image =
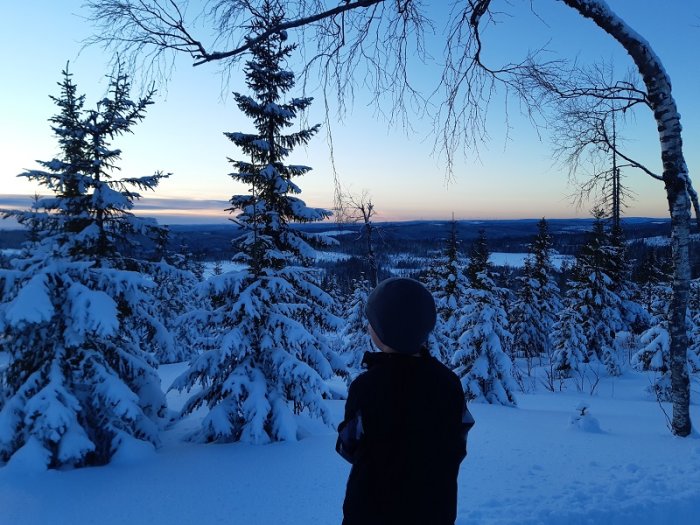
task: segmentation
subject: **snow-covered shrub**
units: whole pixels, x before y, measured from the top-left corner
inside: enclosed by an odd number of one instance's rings
[[[570,418],[570,428],[583,432],[596,433],[602,433],[599,422],[595,417],[591,415],[589,405],[585,402],[581,402],[576,407],[574,412]]]

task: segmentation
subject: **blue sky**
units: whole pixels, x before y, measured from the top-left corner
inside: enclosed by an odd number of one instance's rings
[[[372,196],[382,220],[450,218],[469,219],[587,216],[588,208],[574,209],[568,197],[573,191],[564,168],[552,162],[550,137],[538,134],[518,112],[517,101],[513,101],[509,113],[510,133],[506,134],[504,105],[497,98],[489,114],[490,141],[457,162],[454,181],[446,185],[444,160],[432,154],[431,122],[414,119],[415,135],[387,125],[360,89],[351,113],[341,122],[333,122],[336,164],[342,183],[356,193],[366,189]],[[144,122],[135,127],[134,134],[115,143],[123,150],[123,173],[134,177],[160,170],[174,173],[145,204],[168,222],[183,209],[179,222],[194,220],[226,220],[225,212],[216,210],[217,203],[245,190],[226,176],[231,170],[225,158],[239,154],[222,132],[250,130],[250,124],[239,112],[223,85],[217,64],[193,68],[186,57],[179,58],[172,80],[162,87]],[[39,1],[6,4],[0,22],[4,77],[0,100],[0,185],[0,194],[32,195],[37,187],[14,176],[23,170],[35,168],[34,159],[50,159],[57,151],[47,120],[56,111],[48,95],[56,93],[61,70],[68,61],[80,90],[87,94],[89,107],[105,92],[108,56],[97,48],[82,49],[81,41],[93,31],[81,6],[83,0]],[[653,45],[670,74],[682,118],[686,158],[692,176],[700,161],[700,107],[697,99],[700,39],[700,4],[683,0],[609,0],[608,4]],[[556,0],[539,0],[532,2],[539,18],[529,13],[530,2],[494,0],[494,5],[512,13],[484,36],[488,60],[518,60],[529,50],[546,45],[551,52],[583,61],[600,58],[614,61],[618,72],[626,71],[631,63],[611,38]],[[332,206],[333,182],[328,148],[323,131],[306,148],[294,152],[291,162],[308,164],[315,169],[299,181],[305,200],[313,206]],[[638,196],[626,213],[632,216],[667,216],[667,207],[662,184],[640,173],[627,171],[627,183]],[[660,172],[657,135],[651,115],[643,112],[626,130],[630,153]],[[413,71],[418,83],[429,85],[437,70],[418,66]],[[321,101],[311,107],[309,122],[322,121]],[[234,72],[229,89],[243,90],[242,74]],[[441,53],[439,36],[429,44],[434,55]]]

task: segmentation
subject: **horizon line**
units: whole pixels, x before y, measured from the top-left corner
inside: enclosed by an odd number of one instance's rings
[[[543,217],[527,217],[525,218],[495,218],[455,219],[454,222],[459,223],[473,223],[475,224],[493,222],[511,222],[540,221]],[[227,219],[227,222],[164,222],[156,221],[160,226],[197,227],[220,227],[227,226],[231,221]],[[435,222],[448,224],[454,221],[451,219],[431,219],[419,218],[417,219],[407,219],[376,221],[371,221],[377,225],[385,224],[416,223],[424,223]],[[332,220],[326,220],[311,223],[295,222],[291,222],[292,225],[326,225],[347,226],[362,226],[362,222],[336,222]],[[636,216],[620,218],[622,222],[635,220],[658,221],[671,222],[671,217]],[[547,221],[593,221],[594,217],[544,217]],[[26,228],[16,223],[10,222],[11,227],[5,227],[5,221],[12,221],[12,219],[0,219],[0,231],[7,231],[26,230]],[[138,215],[144,218],[154,218],[156,217],[144,216]]]
[[[230,206],[230,202],[222,199],[198,198],[161,197],[145,196],[135,202],[131,212],[138,216],[154,218],[159,224],[170,225],[206,225],[228,224],[233,215],[225,212]],[[377,213],[375,223],[390,223],[424,221],[440,221],[451,222],[450,214],[457,214],[452,211],[443,213],[437,210],[403,210],[390,205],[385,213]],[[558,209],[553,215],[541,214],[521,214],[501,217],[482,214],[466,214],[456,219],[458,221],[521,221],[545,219],[552,220],[568,220],[591,219],[589,215],[582,216],[579,210],[570,210],[570,214],[563,215]],[[33,196],[26,194],[10,193],[0,193],[0,209],[28,209]],[[649,219],[670,220],[669,215],[637,215],[622,218],[623,220],[640,219]],[[321,222],[339,224],[332,217]],[[8,229],[6,221],[0,221],[0,229]],[[332,207],[316,206],[310,204],[309,207],[320,207],[333,211]],[[22,228],[15,223],[9,229]]]

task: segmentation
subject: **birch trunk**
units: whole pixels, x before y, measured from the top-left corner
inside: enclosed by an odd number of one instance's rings
[[[682,150],[680,116],[673,98],[670,79],[658,57],[648,43],[609,8],[604,0],[559,0],[594,22],[622,45],[634,61],[646,86],[650,103],[658,128],[663,168],[663,176],[672,223],[672,255],[674,271],[673,282],[673,295],[671,303],[669,324],[671,335],[671,373],[673,409],[672,432],[679,436],[688,436],[692,430],[689,409],[690,396],[687,357],[688,338],[686,328],[686,320],[690,278],[689,245],[692,188]]]

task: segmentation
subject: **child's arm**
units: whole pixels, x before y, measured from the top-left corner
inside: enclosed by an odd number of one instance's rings
[[[463,450],[462,459],[466,456],[467,452],[467,440],[468,434],[471,429],[475,424],[475,420],[468,408],[466,401],[465,400],[464,404],[461,421],[461,437],[463,441]]]
[[[348,397],[345,408],[345,417],[343,422],[338,426],[338,437],[336,445],[336,451],[346,460],[352,464],[356,459],[358,450],[364,436],[364,432],[361,414],[357,405],[357,399],[351,384],[349,390]]]

